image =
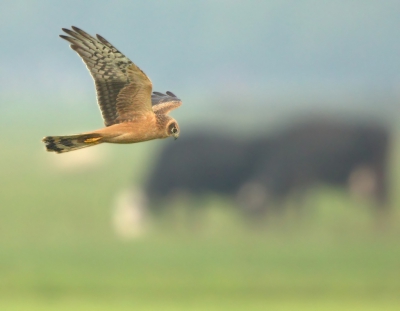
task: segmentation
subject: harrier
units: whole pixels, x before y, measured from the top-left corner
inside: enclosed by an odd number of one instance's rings
[[[79,28],[72,26],[72,30],[61,29],[70,36],[61,35],[59,36],[71,43],[71,48],[76,51],[85,63],[95,82],[97,94],[97,99],[106,127],[90,132],[67,136],[48,136],[43,139],[47,150],[62,153],[96,145],[102,143],[116,143],[120,144],[141,142],[161,138],[166,138],[172,136],[177,140],[180,131],[177,121],[167,114],[172,110],[179,107],[183,102],[171,92],[161,93],[152,91],[152,83],[145,73],[104,38],[98,34],[96,39]]]

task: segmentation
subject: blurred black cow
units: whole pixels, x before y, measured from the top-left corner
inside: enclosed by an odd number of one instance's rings
[[[130,200],[131,215],[139,215],[149,208],[154,212],[168,205],[169,199],[184,194],[199,196],[209,193],[215,193],[235,197],[242,209],[250,215],[258,215],[272,207],[279,208],[283,200],[292,193],[302,194],[314,184],[322,183],[340,186],[373,199],[379,211],[385,211],[387,205],[387,178],[386,171],[389,140],[389,130],[377,125],[340,123],[329,121],[319,122],[303,122],[271,135],[242,140],[202,133],[184,135],[175,142],[166,144],[161,152],[144,188],[144,192],[136,193]],[[134,216],[135,224],[141,218]]]
[[[279,205],[291,192],[303,193],[315,183],[326,183],[340,186],[370,195],[380,209],[387,207],[387,180],[386,171],[389,140],[389,131],[381,126],[366,124],[350,124],[327,121],[319,122],[303,122],[269,136],[255,138],[248,140],[237,140],[221,136],[202,134],[183,135],[177,142],[166,144],[145,186],[145,193],[153,208],[161,207],[161,202],[176,193],[187,193],[193,195],[200,195],[211,192],[236,196],[243,207],[248,211],[262,210],[269,205]]]

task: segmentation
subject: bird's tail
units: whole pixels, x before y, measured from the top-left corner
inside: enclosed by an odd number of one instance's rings
[[[47,151],[52,152],[63,153],[75,150],[92,146],[102,143],[102,138],[101,134],[92,133],[90,134],[82,134],[66,136],[50,136],[46,137],[42,140],[45,144]]]

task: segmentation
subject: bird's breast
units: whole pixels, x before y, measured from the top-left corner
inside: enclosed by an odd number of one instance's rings
[[[104,136],[104,141],[114,143],[133,143],[146,141],[159,138],[165,138],[165,130],[160,130],[156,123],[155,118],[143,118],[130,122],[125,122],[118,124],[113,125],[105,128],[101,132]]]

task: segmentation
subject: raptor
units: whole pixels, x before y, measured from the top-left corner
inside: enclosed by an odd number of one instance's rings
[[[71,43],[71,48],[76,51],[86,65],[94,80],[97,94],[97,99],[104,121],[105,127],[97,130],[76,135],[60,136],[48,136],[43,138],[47,151],[59,153],[63,153],[104,143],[114,143],[121,144],[136,143],[156,139],[163,139],[171,136],[177,139],[180,133],[180,129],[177,121],[168,115],[170,111],[177,108],[182,104],[181,100],[171,92],[162,93],[158,92],[152,92],[152,82],[142,70],[104,38],[97,34],[95,38],[79,28],[72,26],[72,30],[62,29],[67,35],[59,36]]]

